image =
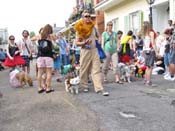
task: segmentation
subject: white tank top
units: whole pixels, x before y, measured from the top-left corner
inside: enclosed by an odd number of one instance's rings
[[[150,45],[151,42],[151,38],[149,36],[145,36],[144,43],[143,50],[151,50]]]

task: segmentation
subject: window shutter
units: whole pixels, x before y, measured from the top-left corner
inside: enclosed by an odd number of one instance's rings
[[[139,32],[141,30],[143,23],[143,12],[141,11],[138,12],[139,20]]]
[[[126,35],[129,30],[129,16],[130,15],[124,17],[124,32]]]

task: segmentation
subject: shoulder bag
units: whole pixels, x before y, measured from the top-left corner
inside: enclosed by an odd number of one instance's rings
[[[29,55],[28,58],[29,56],[29,60],[33,60],[32,54],[31,54],[27,45],[25,41],[24,43]],[[23,39],[23,41],[24,41],[24,40]]]

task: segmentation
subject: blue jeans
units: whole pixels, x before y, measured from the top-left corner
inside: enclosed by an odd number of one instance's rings
[[[66,55],[66,59],[67,63],[66,61],[67,65],[70,64],[70,55]]]
[[[79,64],[80,56],[80,54],[75,54],[76,64]]]
[[[61,54],[61,65],[67,65],[68,64],[67,61],[67,55],[65,54]]]

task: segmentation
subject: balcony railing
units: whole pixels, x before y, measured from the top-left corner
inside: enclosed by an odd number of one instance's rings
[[[81,7],[77,6],[77,11],[70,16],[68,20],[69,22],[69,24],[71,24],[75,22],[81,18],[82,16],[83,10],[89,10],[92,15],[93,13],[94,15],[95,11],[91,3],[89,5],[85,5]]]

